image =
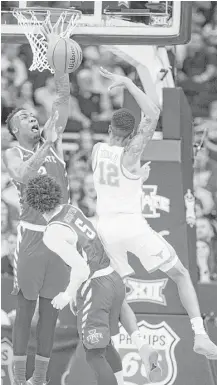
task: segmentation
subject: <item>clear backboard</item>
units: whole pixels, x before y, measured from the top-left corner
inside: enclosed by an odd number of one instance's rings
[[[184,44],[188,42],[190,38],[191,26],[191,2],[177,1],[74,1],[70,2],[66,1],[55,1],[51,2],[43,1],[19,2],[13,1],[1,1],[1,28],[2,42],[21,43],[25,43],[26,39],[21,27],[17,24],[17,20],[13,15],[13,9],[16,7],[33,7],[38,9],[55,8],[73,8],[81,12],[81,18],[77,21],[77,26],[73,34],[73,38],[81,44],[132,45],[149,45],[162,46],[169,45]]]

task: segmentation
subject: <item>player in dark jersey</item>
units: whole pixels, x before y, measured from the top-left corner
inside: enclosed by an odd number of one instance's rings
[[[46,223],[42,215],[31,208],[24,201],[24,190],[29,178],[39,174],[48,174],[55,178],[60,184],[62,188],[62,203],[68,203],[68,182],[63,159],[62,142],[62,134],[68,119],[68,106],[70,91],[68,74],[60,73],[55,73],[54,78],[56,86],[57,97],[53,105],[51,117],[44,127],[44,141],[42,137],[38,121],[28,110],[21,108],[15,110],[8,116],[7,125],[10,132],[16,139],[19,144],[5,152],[4,159],[7,169],[19,192],[21,209],[20,218],[20,225],[18,226],[17,247],[14,260],[14,294],[17,294],[17,301],[16,316],[13,333],[13,342],[14,360],[13,365],[14,385],[26,385],[26,371],[27,349],[32,318],[34,313],[37,299],[39,296],[39,319],[37,327],[37,347],[33,377],[29,382],[33,385],[43,385],[46,380],[46,374],[53,344],[53,339],[58,313],[51,304],[51,300],[57,293],[65,288],[69,281],[70,273],[69,269],[60,258],[47,249],[42,241],[43,233]],[[47,34],[48,45],[60,36],[53,34]]]
[[[43,240],[47,247],[58,255],[71,269],[70,282],[65,292],[61,292],[53,299],[52,303],[55,308],[61,309],[72,300],[77,304],[77,324],[79,335],[85,349],[87,361],[97,374],[98,384],[109,385],[118,384],[105,356],[106,350],[112,336],[117,335],[119,330],[118,325],[119,317],[128,334],[137,333],[138,329],[134,314],[125,299],[125,289],[122,279],[110,266],[110,260],[93,225],[84,215],[80,209],[68,204],[61,204],[61,188],[54,179],[47,176],[39,176],[29,181],[26,191],[26,200],[29,206],[42,213],[47,222],[47,226],[45,230]],[[158,376],[160,370],[157,364],[157,352],[151,350],[142,340],[134,338],[134,342],[137,346],[146,368],[147,375],[152,380]]]

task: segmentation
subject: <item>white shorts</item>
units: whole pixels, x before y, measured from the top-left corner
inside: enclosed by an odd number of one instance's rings
[[[164,238],[152,229],[142,215],[143,214],[120,214],[113,216],[102,216],[98,218],[97,225],[97,231],[111,260],[112,267],[123,277],[134,273],[134,271],[128,263],[127,252],[131,252],[138,258],[145,269],[150,273],[159,270],[166,272],[174,266],[178,260],[178,258],[174,249]]]

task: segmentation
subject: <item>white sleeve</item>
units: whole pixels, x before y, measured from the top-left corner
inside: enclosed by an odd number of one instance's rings
[[[76,247],[77,239],[77,235],[74,231],[67,227],[63,225],[59,224],[53,224],[48,226],[44,234],[43,241],[46,246],[52,251],[59,255],[67,265],[68,265],[72,268],[71,271],[70,282],[66,290],[67,294],[74,299],[75,299],[77,291],[81,284],[88,279],[90,272],[89,267],[84,259],[78,252]]]
[[[77,234],[69,228],[63,225],[59,224],[53,224],[49,225],[45,231],[43,239],[44,244],[52,251],[60,256],[60,258],[64,260],[64,262],[72,268],[76,268],[76,270],[86,271],[87,264],[83,258],[78,252],[76,247],[77,239]]]

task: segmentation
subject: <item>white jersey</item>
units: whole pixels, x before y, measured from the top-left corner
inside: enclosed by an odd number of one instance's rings
[[[98,216],[124,213],[125,214],[132,214],[141,213],[142,184],[142,180],[140,176],[132,174],[122,166],[122,160],[124,148],[116,146],[111,146],[107,144],[101,143],[97,145],[96,151],[93,155],[93,173],[94,183],[97,195],[97,206],[96,210]]]

